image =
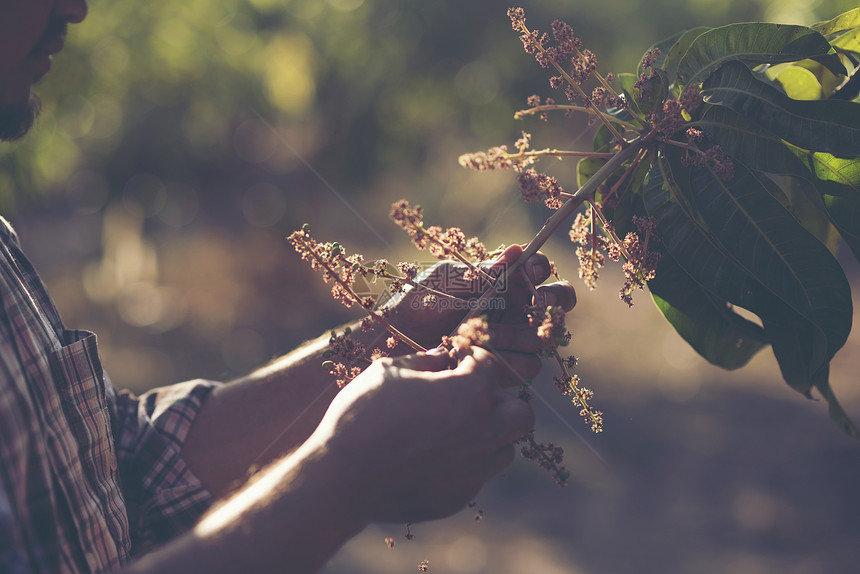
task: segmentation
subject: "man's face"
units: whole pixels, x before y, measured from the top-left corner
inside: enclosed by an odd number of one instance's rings
[[[33,93],[32,86],[50,70],[51,56],[62,49],[65,37],[67,24],[80,22],[85,18],[87,11],[87,0],[0,0],[0,140],[10,141],[23,136],[32,124],[39,107],[38,97]]]

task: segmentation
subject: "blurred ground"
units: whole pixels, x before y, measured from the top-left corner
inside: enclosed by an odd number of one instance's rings
[[[504,15],[508,3],[405,0],[190,0],[182,3],[93,0],[89,21],[71,31],[69,44],[41,89],[46,106],[39,128],[18,147],[0,146],[0,210],[13,221],[70,327],[96,330],[106,367],[117,385],[138,391],[198,376],[227,380],[356,315],[332,302],[323,283],[300,263],[283,237],[306,221],[322,240],[335,240],[374,259],[423,260],[386,218],[390,202],[404,197],[425,206],[427,223],[461,227],[492,245],[528,241],[549,213],[541,207],[521,205],[510,173],[469,173],[456,165],[459,154],[513,141],[522,129],[533,131],[535,146],[587,148],[592,130],[577,118],[546,127],[538,121],[514,122],[511,114],[535,91],[547,96],[544,73],[524,54]],[[825,574],[856,571],[860,558],[860,449],[829,422],[824,404],[803,399],[784,384],[768,349],[741,370],[729,373],[707,366],[675,335],[643,292],[631,311],[616,298],[621,277],[607,269],[596,292],[588,292],[577,281],[571,247],[562,234],[544,249],[578,288],[579,304],[570,317],[580,374],[606,416],[606,431],[595,437],[547,380],[536,382],[539,436],[564,446],[572,480],[563,490],[529,462],[518,460],[506,475],[491,482],[477,499],[487,516],[477,525],[469,511],[446,520],[412,527],[417,539],[406,542],[402,525],[372,527],[344,548],[326,570],[328,574],[414,572],[422,559],[437,573],[642,573]],[[629,71],[650,43],[686,27],[759,19],[811,23],[854,7],[852,0],[731,2],[656,0],[646,6],[627,0],[607,0],[599,5],[548,0],[523,3],[531,21],[545,28],[556,16],[568,20],[609,69]],[[860,336],[855,332],[832,363],[831,384],[855,420],[860,419]],[[574,162],[552,168],[564,186],[573,179]],[[846,261],[856,295],[860,278],[856,262]],[[387,535],[398,540],[392,551],[382,541]]]

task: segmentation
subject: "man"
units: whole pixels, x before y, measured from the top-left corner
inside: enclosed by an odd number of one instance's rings
[[[224,385],[199,380],[154,390],[139,398],[114,391],[102,372],[94,334],[66,329],[9,224],[0,220],[0,573],[119,571],[134,572],[314,572],[349,538],[371,521],[415,521],[447,516],[467,504],[485,481],[511,463],[514,442],[532,429],[533,415],[528,405],[508,390],[540,369],[537,334],[525,323],[521,307],[531,298],[525,282],[509,287],[506,311],[493,318],[491,352],[478,348],[451,370],[447,353],[436,351],[377,361],[339,392],[320,367],[327,339],[319,339],[237,381]],[[84,21],[87,0],[0,0],[0,139],[13,140],[26,134],[39,110],[33,85],[51,69],[51,56],[62,49],[67,25]],[[412,310],[408,296],[392,309],[391,321],[429,346],[456,325],[460,317],[440,310]],[[542,286],[539,295],[570,310],[576,302],[572,287],[562,284]],[[549,276],[548,260],[537,254],[523,266],[535,284]],[[372,345],[386,334],[354,329],[357,337]],[[501,266],[514,260],[522,251],[512,246],[498,259]],[[448,273],[454,267],[442,264],[435,272]],[[247,480],[250,468],[263,468]]]

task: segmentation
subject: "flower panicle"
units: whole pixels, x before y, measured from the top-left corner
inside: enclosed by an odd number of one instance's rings
[[[624,284],[619,292],[620,299],[632,307],[634,290],[644,290],[648,280],[654,279],[661,256],[660,251],[649,249],[649,245],[659,241],[657,230],[657,221],[653,216],[645,217],[633,216],[632,220],[636,230],[627,233],[623,239],[617,237],[612,227],[601,214],[599,204],[593,202],[588,210],[578,214],[569,233],[571,241],[578,245],[576,252],[580,265],[579,276],[592,291],[596,286],[599,269],[604,266],[607,258],[617,262],[623,259],[622,268],[625,278]],[[603,230],[603,234],[596,233],[595,225],[596,218]]]
[[[391,204],[390,217],[394,223],[406,231],[415,246],[421,250],[427,250],[430,254],[439,259],[454,257],[464,262],[464,255],[480,262],[488,258],[489,250],[475,237],[467,239],[463,231],[458,227],[452,227],[445,229],[439,226],[424,227],[423,218],[423,210],[421,206],[411,206],[407,200],[403,199]]]
[[[472,347],[477,346],[486,346],[490,340],[489,327],[485,317],[474,317],[463,322],[459,325],[456,333],[452,336],[443,336],[440,345],[441,348],[447,349],[453,363],[473,353]]]
[[[551,442],[544,443],[536,441],[534,436],[534,432],[532,431],[518,442],[522,444],[520,448],[520,454],[528,460],[531,460],[537,463],[539,467],[551,473],[556,483],[560,486],[566,486],[570,476],[570,472],[562,465],[563,461],[563,448]]]
[[[564,376],[555,376],[554,381],[555,385],[563,395],[569,398],[574,405],[580,408],[580,415],[585,419],[586,423],[591,424],[591,430],[595,433],[600,433],[603,429],[603,415],[602,411],[594,409],[590,403],[594,396],[593,391],[582,386],[580,376],[568,374],[564,368]],[[571,361],[575,362],[575,358],[571,357],[562,361],[568,362]]]

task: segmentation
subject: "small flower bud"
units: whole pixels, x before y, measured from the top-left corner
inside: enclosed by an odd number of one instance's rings
[[[334,362],[330,360],[329,360],[322,362],[322,367],[325,369],[329,370],[333,368],[334,368]]]
[[[301,228],[303,232],[308,233],[310,230],[310,224],[308,223],[304,223]]]

